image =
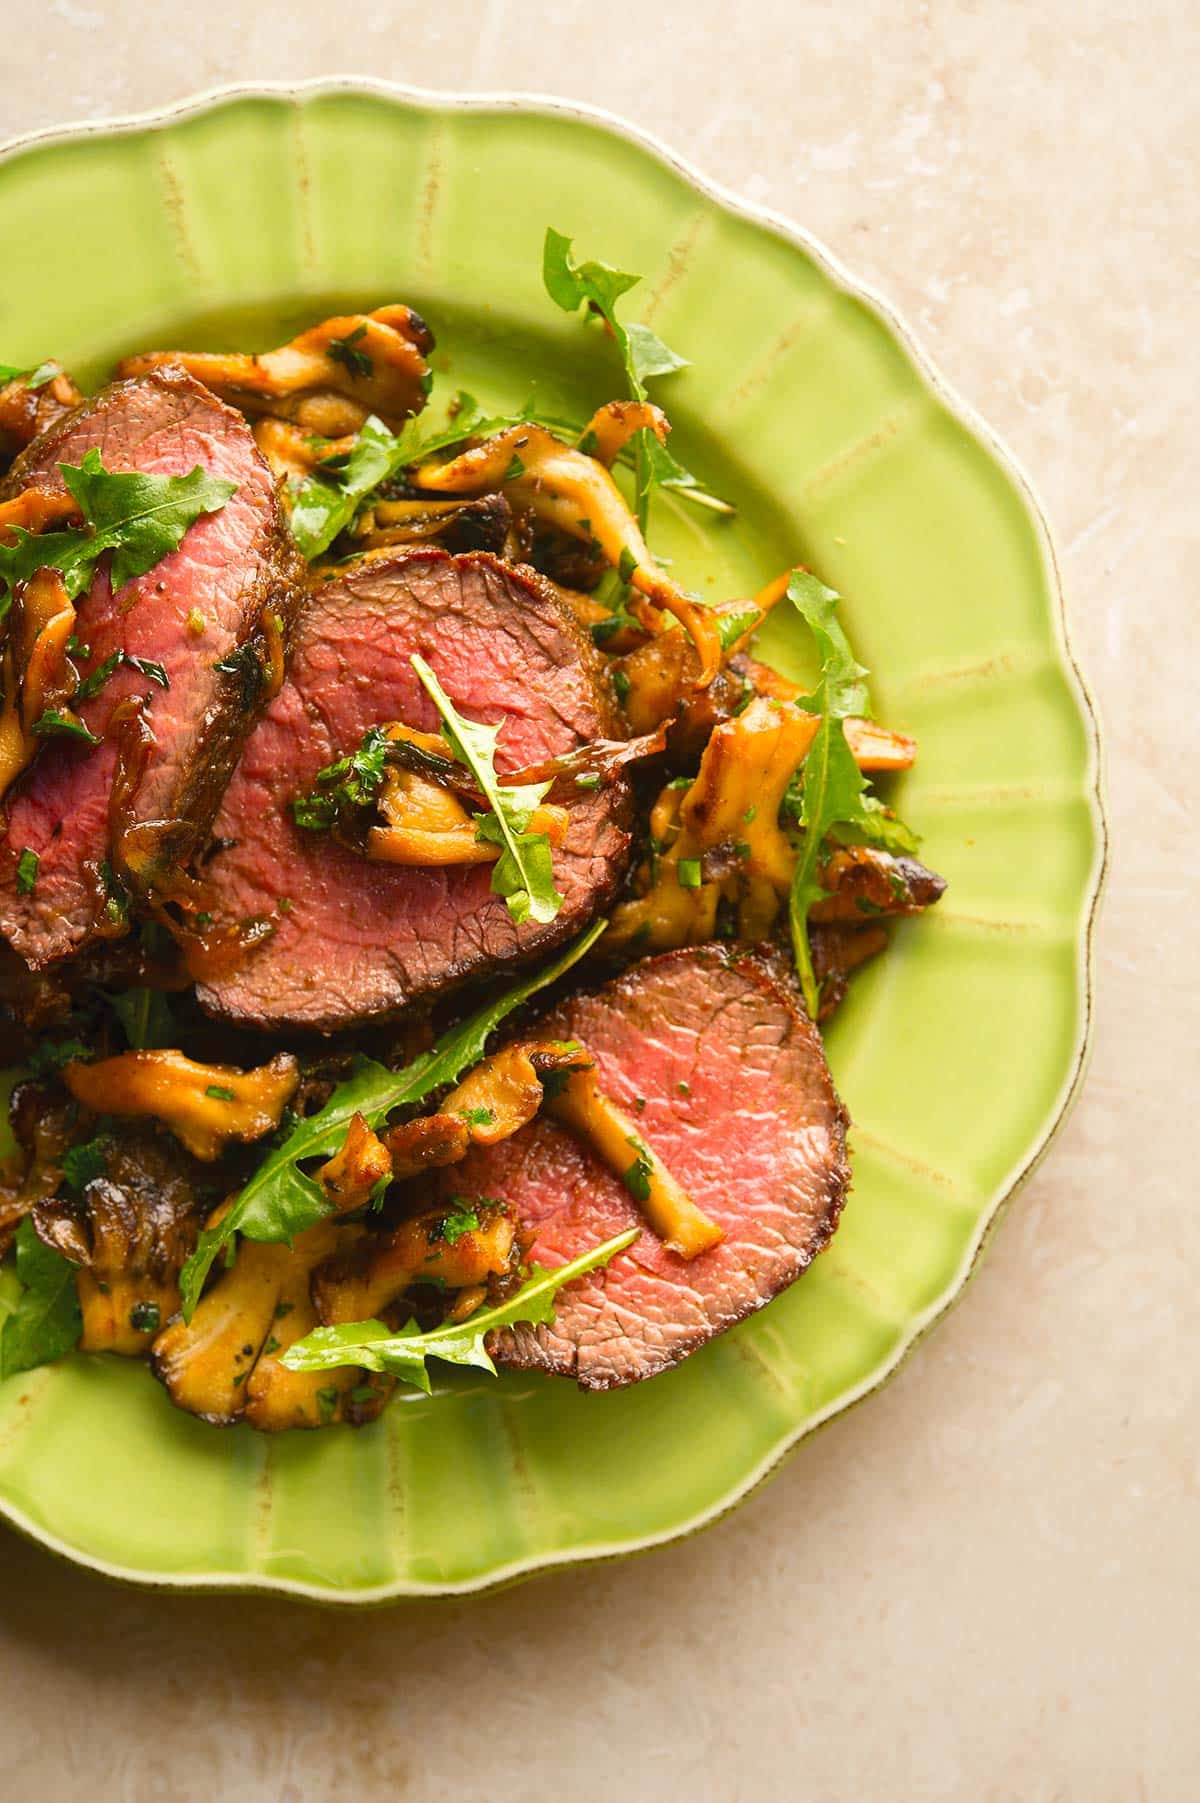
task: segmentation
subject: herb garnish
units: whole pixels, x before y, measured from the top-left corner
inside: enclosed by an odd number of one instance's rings
[[[343,810],[368,806],[383,780],[388,743],[387,733],[380,726],[373,726],[365,732],[357,750],[317,771],[314,791],[306,796],[294,798],[291,805],[296,825],[307,831],[324,831],[330,828]]]
[[[479,1215],[473,1210],[459,1209],[445,1215],[440,1223],[440,1236],[448,1246],[453,1246],[468,1233],[478,1231],[480,1224]]]
[[[599,314],[610,329],[621,354],[631,397],[642,402],[647,399],[646,382],[688,367],[687,360],[678,356],[647,326],[634,322],[626,324],[617,316],[617,302],[643,278],[598,261],[576,263],[572,255],[572,239],[548,227],[543,246],[543,283],[552,301],[566,312],[575,313],[583,306]],[[650,489],[655,485],[670,488],[718,511],[733,512],[728,504],[709,494],[650,431],[642,429],[634,437],[636,512],[643,535],[647,526]]]
[[[108,1139],[101,1135],[72,1147],[66,1153],[63,1163],[64,1178],[68,1186],[81,1193],[90,1181],[107,1174]]]
[[[516,1008],[541,989],[554,982],[586,954],[608,924],[601,919],[555,962],[522,982],[443,1035],[434,1046],[397,1072],[366,1057],[358,1057],[349,1078],[338,1084],[320,1111],[297,1122],[283,1143],[269,1153],[217,1226],[202,1231],[195,1251],[183,1267],[180,1284],[185,1319],[190,1320],[212,1262],[239,1232],[260,1241],[288,1241],[330,1213],[330,1204],[319,1184],[299,1167],[304,1160],[330,1157],[343,1143],[353,1115],[360,1111],[374,1129],[396,1108],[418,1102],[443,1085],[453,1083],[483,1056],[490,1034]]]
[[[423,1334],[412,1320],[397,1332],[376,1320],[316,1328],[286,1351],[281,1363],[295,1371],[316,1371],[352,1365],[392,1374],[430,1394],[432,1386],[426,1362],[432,1357],[455,1365],[478,1368],[495,1374],[495,1365],[485,1346],[488,1334],[500,1328],[522,1324],[537,1325],[553,1321],[555,1297],[567,1283],[610,1262],[640,1236],[635,1227],[551,1271],[535,1265],[527,1281],[508,1301],[476,1312],[461,1324],[447,1324]]]
[[[92,747],[101,744],[100,736],[93,734],[84,723],[67,712],[56,708],[50,708],[45,710],[33,724],[32,730],[35,735],[43,737],[61,736],[73,739]]]
[[[16,872],[16,890],[19,895],[30,895],[35,889],[40,863],[40,855],[27,846],[21,852],[18,860]]]
[[[871,796],[848,743],[843,724],[848,717],[870,714],[870,698],[865,682],[866,670],[857,662],[835,611],[840,597],[808,572],[796,571],[789,582],[788,597],[813,632],[822,668],[815,690],[799,704],[820,718],[818,729],[785,803],[803,834],[791,885],[788,914],[795,961],[809,1014],[816,1019],[821,991],[814,972],[808,929],[809,910],[828,893],[818,880],[818,871],[827,854],[826,839],[832,834],[849,827],[873,842],[914,850],[916,841],[903,823],[890,816],[876,797]]]
[[[57,466],[86,523],[81,527],[36,534],[15,526],[8,529],[12,542],[0,547],[0,581],[7,595],[38,568],[51,566],[61,570],[68,599],[76,599],[89,588],[98,562],[107,551],[112,553],[110,580],[114,592],[146,572],[178,547],[186,531],[200,516],[220,510],[236,490],[236,483],[211,476],[198,465],[186,476],[165,477],[139,472],[115,472],[104,469],[98,448],[89,449],[78,467],[63,463]]]
[[[74,1348],[83,1324],[77,1297],[74,1265],[40,1240],[28,1216],[21,1221],[16,1232],[16,1273],[23,1290],[0,1327],[0,1380],[56,1359]]]
[[[564,900],[554,887],[551,849],[547,835],[528,831],[531,816],[551,787],[550,781],[514,787],[503,785],[495,770],[495,754],[500,727],[469,721],[459,714],[423,657],[413,653],[410,662],[443,720],[443,733],[455,756],[470,769],[493,811],[476,823],[476,838],[502,846],[502,855],[492,869],[491,890],[505,899],[511,917],[518,924],[528,919],[541,924],[554,920]]]
[[[622,1179],[630,1194],[640,1203],[649,1202],[651,1190],[650,1182],[653,1166],[649,1150],[637,1136],[629,1135],[626,1142],[635,1152],[633,1163],[622,1173]]]
[[[352,375],[362,378],[371,378],[374,369],[373,360],[367,352],[357,348],[359,341],[366,336],[367,328],[365,321],[344,338],[332,338],[325,349],[328,358],[348,369]]]
[[[157,1049],[167,1046],[177,1037],[166,997],[162,991],[143,986],[133,988],[112,994],[107,997],[124,1031],[129,1047],[134,1050]]]
[[[230,1087],[214,1084],[206,1086],[205,1093],[206,1097],[223,1102],[232,1102],[235,1098],[235,1092]]]

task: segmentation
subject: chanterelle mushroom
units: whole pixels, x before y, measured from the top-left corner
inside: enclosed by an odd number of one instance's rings
[[[209,1162],[219,1157],[229,1144],[254,1141],[275,1130],[299,1083],[299,1066],[293,1055],[280,1053],[260,1067],[247,1071],[229,1065],[197,1063],[175,1050],[132,1051],[91,1063],[70,1062],[63,1070],[63,1081],[76,1099],[98,1114],[153,1117],[161,1121],[195,1157]]]
[[[650,608],[634,601],[646,625],[655,632],[664,626],[658,609],[675,616],[689,633],[698,651],[697,684],[704,687],[717,673],[721,656],[720,635],[714,613],[679,587],[656,563],[619,489],[602,461],[564,443],[541,425],[522,423],[505,429],[448,461],[422,463],[411,475],[416,487],[438,493],[477,494],[502,487],[514,506],[531,510],[540,520],[588,544],[598,544],[608,562],[621,571]]]
[[[425,355],[434,342],[424,322],[407,306],[395,304],[364,313],[333,317],[304,331],[284,346],[263,354],[154,352],[128,358],[119,365],[119,374],[132,377],[166,365],[182,366],[192,376],[249,415],[278,415],[311,433],[334,439],[357,431],[371,413],[394,429],[423,407],[429,378]]]

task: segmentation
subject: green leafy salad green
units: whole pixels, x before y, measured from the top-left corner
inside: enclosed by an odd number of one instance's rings
[[[601,920],[573,944],[565,954],[453,1027],[430,1049],[397,1072],[363,1055],[356,1059],[352,1076],[337,1085],[320,1111],[296,1122],[262,1163],[217,1225],[201,1233],[196,1249],[183,1268],[180,1283],[185,1318],[191,1317],[212,1264],[239,1233],[260,1241],[290,1241],[331,1212],[331,1205],[318,1183],[300,1167],[309,1160],[329,1157],[342,1146],[354,1114],[361,1113],[371,1128],[380,1125],[395,1109],[418,1102],[442,1086],[452,1083],[483,1056],[490,1035],[512,1011],[567,972],[594,945],[607,923]]]
[[[91,449],[78,466],[59,464],[60,472],[83,517],[83,526],[37,534],[15,525],[7,529],[12,542],[0,545],[0,617],[6,612],[15,586],[46,566],[61,570],[68,599],[77,599],[90,586],[98,561],[105,553],[112,552],[110,579],[114,591],[147,572],[178,547],[185,532],[200,516],[221,509],[236,491],[236,483],[211,476],[198,466],[185,476],[165,477],[139,472],[116,472],[105,469],[98,449]]]
[[[460,1366],[472,1366],[495,1374],[496,1367],[486,1348],[487,1335],[498,1329],[523,1324],[535,1326],[553,1321],[555,1297],[566,1284],[609,1263],[639,1238],[638,1228],[626,1231],[553,1270],[534,1265],[528,1278],[512,1296],[499,1304],[479,1309],[460,1324],[446,1324],[424,1333],[411,1320],[397,1331],[376,1319],[316,1328],[286,1351],[281,1362],[293,1371],[313,1372],[349,1365],[389,1373],[428,1393],[432,1389],[426,1361],[431,1357]]]
[[[447,426],[430,432],[419,415],[394,434],[374,415],[366,420],[349,451],[335,451],[292,488],[291,530],[300,550],[309,561],[325,553],[375,492],[416,464],[473,439],[487,439],[514,425],[537,423],[589,450],[582,426],[547,415],[531,404],[513,414],[488,414],[470,395],[460,391],[452,399]],[[620,320],[616,303],[642,279],[598,261],[574,262],[571,239],[548,227],[543,252],[543,281],[550,299],[565,311],[594,310],[612,333],[619,349],[630,397],[645,401],[648,381],[687,368],[686,360],[676,355],[648,326]],[[642,429],[634,435],[636,515],[645,532],[651,491],[656,487],[718,513],[731,514],[730,505],[708,491],[667,449],[652,432]],[[524,472],[512,468],[511,479]]]
[[[789,923],[797,970],[809,1012],[816,1019],[821,995],[814,971],[808,928],[809,909],[828,894],[817,877],[830,840],[853,832],[892,851],[915,852],[916,837],[872,795],[846,738],[845,719],[871,715],[865,670],[855,659],[836,612],[839,596],[808,572],[796,571],[789,580],[788,597],[812,632],[820,661],[820,677],[814,690],[800,704],[821,722],[785,804],[801,834],[789,900]]]

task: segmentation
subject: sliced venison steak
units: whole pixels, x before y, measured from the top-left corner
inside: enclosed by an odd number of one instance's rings
[[[606,904],[622,874],[630,849],[630,794],[625,780],[571,795],[568,838],[554,853],[555,882],[565,901],[553,923],[514,926],[503,899],[491,893],[489,865],[413,868],[368,862],[329,837],[296,828],[290,802],[311,790],[318,769],[357,747],[368,727],[395,721],[436,732],[440,719],[410,664],[413,652],[426,658],[457,709],[472,720],[501,724],[496,763],[502,776],[538,764],[617,730],[600,658],[566,606],[545,582],[486,553],[459,556],[430,550],[373,553],[317,586],[301,615],[289,678],[251,737],[214,826],[213,853],[204,867],[218,921],[270,920],[275,930],[233,969],[199,986],[202,1006],[230,1022],[262,1028],[293,1026],[328,1031],[397,1012],[454,984],[545,953],[578,933]]]
[[[59,463],[77,464],[95,447],[108,470],[184,476],[197,466],[238,486],[223,508],[194,522],[175,551],[114,595],[103,559],[90,590],[77,604],[76,637],[90,648],[78,661],[84,677],[118,651],[163,666],[166,689],[132,666],[122,666],[77,711],[102,743],[93,749],[58,738],[48,741],[8,799],[8,831],[0,847],[0,930],[30,967],[37,969],[78,950],[101,929],[110,935],[114,927],[104,873],[111,846],[109,803],[119,757],[114,709],[131,696],[144,696],[154,741],[126,817],[128,824],[162,823],[155,837],[155,875],[166,875],[186,862],[208,829],[256,709],[255,679],[266,619],[276,614],[287,630],[299,598],[301,572],[268,469],[243,418],[182,372],[167,370],[115,384],[35,441],[16,462],[5,486],[10,494],[29,486],[62,491]],[[17,864],[26,847],[39,857],[36,885],[29,895],[17,892]],[[213,667],[233,657],[236,668],[224,672]]]
[[[634,1225],[644,1228],[640,1239],[606,1268],[577,1281],[559,1296],[554,1323],[495,1333],[488,1344],[499,1365],[573,1375],[585,1389],[608,1389],[655,1375],[766,1303],[804,1271],[836,1229],[850,1177],[845,1148],[846,1115],[835,1092],[818,1032],[800,1009],[789,982],[757,957],[708,946],[647,958],[595,993],[570,999],[542,1021],[538,1033],[580,1040],[596,1058],[600,1087],[636,1118],[646,1140],[701,1209],[725,1229],[723,1242],[689,1262],[666,1250],[650,1231],[623,1183],[571,1134],[545,1116],[494,1148],[477,1148],[442,1177],[443,1192],[466,1206],[474,1196],[506,1199],[534,1240],[528,1256],[548,1267],[558,1266]]]

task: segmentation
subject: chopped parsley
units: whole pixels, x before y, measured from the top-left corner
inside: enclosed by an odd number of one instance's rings
[[[16,887],[18,894],[25,895],[31,894],[35,890],[40,864],[40,855],[26,846],[21,852],[18,861],[16,873]]]
[[[702,886],[703,877],[701,859],[679,859],[676,865],[677,881],[682,888],[697,889]]]
[[[622,1174],[622,1181],[636,1201],[644,1203],[650,1199],[650,1180],[653,1168],[651,1157],[648,1149],[640,1139],[632,1135],[627,1137],[627,1143],[635,1150],[635,1157],[632,1163]]]
[[[446,1215],[441,1222],[441,1236],[447,1245],[452,1247],[468,1233],[478,1231],[480,1226],[479,1215],[473,1210],[457,1210]]]
[[[35,735],[45,737],[60,736],[70,738],[93,747],[101,743],[101,738],[91,732],[82,721],[56,707],[45,710],[34,723],[32,730]]]
[[[491,1125],[495,1118],[493,1109],[481,1106],[462,1111],[462,1117],[469,1126],[484,1126]]]
[[[235,1094],[232,1089],[222,1085],[212,1084],[206,1087],[205,1093],[206,1097],[223,1102],[232,1102],[235,1098]]]
[[[370,805],[383,780],[389,739],[381,726],[373,726],[365,732],[359,746],[354,752],[336,760],[316,773],[314,790],[308,795],[294,798],[291,805],[295,824],[306,831],[328,831],[343,811]]]
[[[361,340],[366,336],[367,327],[365,322],[343,338],[332,338],[326,348],[326,355],[332,361],[346,368],[355,378],[369,379],[374,373],[373,360],[365,350],[357,348]]]

